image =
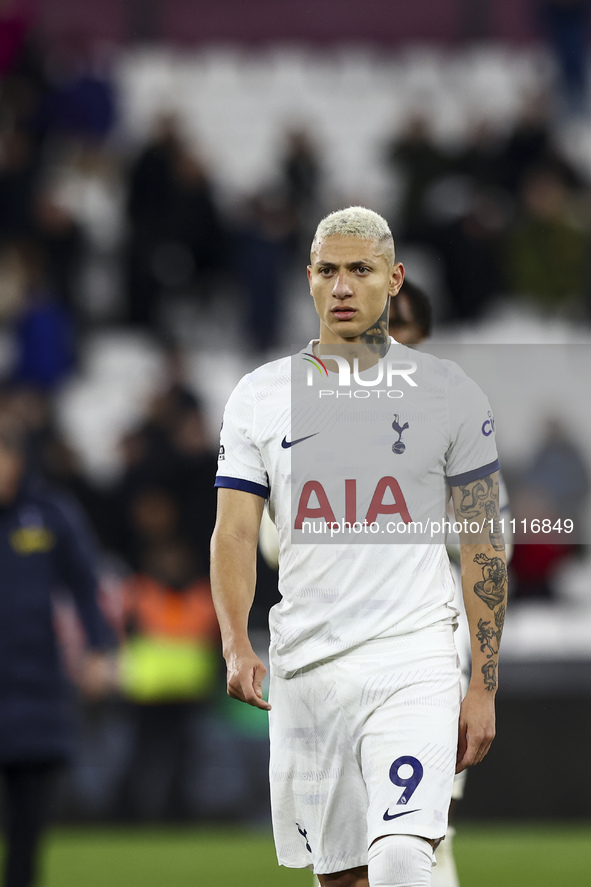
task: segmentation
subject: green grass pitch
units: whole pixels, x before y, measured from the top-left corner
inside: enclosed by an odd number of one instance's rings
[[[137,828],[55,829],[48,837],[43,865],[42,887],[176,887],[307,887],[312,883],[309,873],[277,867],[271,838],[268,832],[249,832],[242,829],[182,828]],[[591,882],[591,824],[529,824],[474,826],[460,824],[455,841],[456,856],[462,887],[588,887]]]
[[[476,827],[459,824],[454,845],[454,849],[461,885],[477,887],[587,887],[591,884],[591,822],[583,824],[579,822],[570,824],[496,824],[485,827]]]

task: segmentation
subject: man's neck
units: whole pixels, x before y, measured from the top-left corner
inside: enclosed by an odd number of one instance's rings
[[[379,359],[385,356],[390,346],[390,339],[388,330],[389,302],[388,298],[383,313],[372,327],[359,336],[355,342],[344,340],[338,343],[328,343],[322,341],[322,332],[320,339],[314,346],[314,351],[318,357],[333,354],[345,357],[352,367],[356,359],[359,370],[365,370],[375,365]]]
[[[387,352],[390,345],[388,327],[390,302],[390,298],[388,297],[386,304],[382,313],[376,324],[362,334],[360,338],[365,345],[371,346],[376,348],[379,357],[384,357]]]

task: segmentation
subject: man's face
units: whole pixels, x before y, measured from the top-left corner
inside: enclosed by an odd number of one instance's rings
[[[312,255],[308,273],[310,289],[320,321],[320,344],[357,343],[365,332],[375,327],[384,310],[388,296],[395,296],[403,282],[404,270],[400,263],[391,264],[374,241],[339,234],[326,237]]]

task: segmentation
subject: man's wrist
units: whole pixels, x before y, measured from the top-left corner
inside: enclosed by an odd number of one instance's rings
[[[490,699],[495,697],[498,687],[497,673],[495,672],[494,681],[486,677],[481,670],[476,670],[472,677],[467,691],[472,695]]]
[[[242,636],[233,636],[224,640],[222,646],[222,655],[226,661],[230,658],[238,656],[242,654],[252,652],[252,646],[247,634]]]

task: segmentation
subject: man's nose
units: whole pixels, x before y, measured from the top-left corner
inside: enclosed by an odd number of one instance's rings
[[[343,299],[352,295],[352,290],[349,281],[349,276],[345,273],[341,273],[336,276],[332,291],[332,295],[337,298]]]

